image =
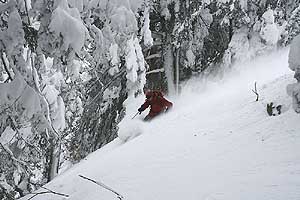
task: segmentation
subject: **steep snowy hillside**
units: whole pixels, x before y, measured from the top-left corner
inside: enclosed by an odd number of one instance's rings
[[[89,156],[84,160],[50,182],[46,187],[54,191],[70,195],[68,199],[77,200],[102,200],[118,199],[115,194],[87,180],[82,179],[77,175],[83,175],[108,185],[124,196],[124,200],[262,200],[300,200],[300,115],[295,114],[291,107],[291,100],[286,93],[286,85],[294,81],[291,73],[288,68],[287,49],[264,58],[260,58],[250,63],[237,67],[235,71],[229,74],[221,81],[210,81],[206,83],[194,80],[186,84],[182,94],[178,99],[172,99],[175,105],[171,112],[149,123],[143,123],[140,116],[133,120],[130,119],[144,99],[140,99],[129,104],[129,114],[120,126],[120,138],[130,140],[130,136],[141,133],[141,135],[125,143],[121,140],[117,139]],[[282,105],[282,115],[269,117],[266,111],[266,105],[272,101],[276,105]],[[65,197],[53,194],[41,194],[32,199],[37,200],[47,200],[66,199]],[[257,81],[260,100],[255,102],[256,95],[251,91]],[[29,194],[25,199],[31,198]]]

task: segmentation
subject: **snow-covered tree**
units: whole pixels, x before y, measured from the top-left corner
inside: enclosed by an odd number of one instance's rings
[[[65,105],[62,94],[66,85],[69,69],[73,69],[76,53],[80,54],[81,50],[88,35],[87,30],[81,19],[80,14],[77,8],[71,8],[66,0],[52,1],[10,1],[2,3],[0,12],[1,22],[0,47],[2,66],[1,74],[7,79],[1,85],[0,102],[1,140],[1,154],[5,158],[5,162],[1,162],[1,170],[2,183],[7,186],[0,188],[8,199],[11,195],[17,197],[33,190],[40,185],[54,178],[58,171],[63,133],[66,127],[65,118]],[[8,173],[3,174],[5,168],[11,168]],[[8,188],[14,188],[13,192]]]
[[[225,66],[230,66],[236,62],[241,62],[270,51],[276,50],[279,39],[280,41],[280,36],[284,29],[285,23],[281,12],[282,10],[277,9],[278,7],[277,2],[269,1],[262,1],[258,4],[257,2],[248,2],[247,6],[242,6],[236,2],[230,6],[230,10],[231,15],[225,15],[223,23],[229,25],[229,35],[232,35],[231,40],[229,43],[228,48],[223,58],[223,62]]]
[[[120,0],[108,1],[95,1],[87,2],[84,7],[83,12],[85,16],[86,25],[90,34],[90,38],[86,45],[87,50],[82,55],[83,59],[88,63],[86,67],[89,79],[83,83],[87,89],[82,93],[85,99],[83,101],[83,114],[80,120],[72,130],[69,147],[72,159],[77,161],[117,137],[117,125],[124,115],[124,108],[123,103],[126,98],[133,98],[134,93],[141,90],[145,82],[145,63],[140,44],[142,40],[146,43],[151,42],[150,34],[147,28],[149,21],[145,20],[140,23],[138,21],[137,13],[140,12],[148,13],[147,1],[124,1]],[[142,37],[137,37],[140,29],[143,33]]]
[[[260,32],[260,36],[264,42],[267,46],[276,46],[277,43],[279,39],[279,31],[276,24],[275,25],[275,20],[274,11],[270,9],[269,8],[262,16],[262,26]]]
[[[166,88],[163,82],[167,79],[167,89],[174,93],[175,87],[174,83],[179,79],[183,80],[192,76],[190,75],[204,72],[208,74],[216,70],[222,70],[231,66],[235,63],[243,61],[276,49],[278,45],[278,41],[282,40],[287,18],[292,7],[299,5],[290,1],[269,0],[265,1],[229,0],[181,1],[169,0],[171,1],[158,0],[153,2],[150,12],[150,26],[154,39],[152,48],[145,48],[145,56],[150,68],[148,75],[148,84],[150,88]],[[178,62],[179,73],[176,71]],[[164,80],[162,81],[156,81],[160,79]]]
[[[289,61],[288,59],[290,69],[295,72],[294,77],[297,81],[296,83],[290,84],[287,86],[287,90],[288,94],[292,97],[293,105],[294,110],[298,113],[300,113],[300,56],[299,58],[300,50],[300,34],[293,39],[293,40],[291,44],[289,55]]]
[[[154,37],[153,46],[145,51],[147,62],[149,64],[148,87],[153,88],[159,88],[168,91],[169,94],[175,94],[175,92],[179,90],[179,82],[190,77],[193,72],[199,70],[201,67],[202,54],[204,39],[208,34],[208,30],[212,20],[212,16],[204,3],[200,1],[171,1],[161,0],[159,1],[153,1],[150,14],[151,31]],[[158,82],[157,79],[161,79]]]
[[[126,107],[123,103],[126,99],[130,101],[135,95],[141,91],[146,81],[146,73],[148,69],[148,87],[166,89],[171,94],[178,92],[180,83],[195,74],[203,73],[209,74],[216,69],[229,67],[233,64],[263,53],[270,50],[276,49],[278,40],[292,39],[298,32],[298,21],[299,1],[259,0],[252,1],[226,0],[112,0],[108,1],[96,0],[2,0],[0,5],[0,155],[2,159],[0,163],[0,199],[10,199],[21,196],[34,190],[42,184],[54,178],[61,168],[65,167],[66,159],[77,161],[109,142],[117,136],[117,125],[124,116]],[[295,71],[295,77],[299,81],[298,61],[294,61],[298,52],[296,43],[291,47],[290,60],[290,68]],[[299,83],[289,86],[289,92],[293,97],[295,111],[299,111]],[[289,24],[285,27],[287,19]]]
[[[45,176],[36,176],[35,172],[45,173],[50,172],[47,168],[51,168],[49,160],[45,159],[49,153],[49,142],[57,139],[57,134],[53,127],[51,122],[49,105],[45,98],[41,92],[36,68],[32,66],[31,52],[27,47],[28,43],[25,39],[26,30],[23,25],[29,18],[21,12],[26,12],[24,4],[14,1],[10,1],[2,4],[0,16],[2,24],[1,23],[0,50],[1,54],[2,68],[7,79],[4,83],[0,85],[0,117],[1,129],[0,133],[1,155],[4,159],[1,162],[1,178],[0,189],[6,199],[10,196],[17,197],[45,181]],[[3,168],[9,168],[10,170],[4,174]]]
[[[185,6],[188,4],[180,4],[182,7],[179,12],[178,16],[185,16],[178,20],[177,24],[174,31],[175,38],[175,42],[176,50],[180,52],[179,55],[178,62],[180,70],[180,74],[182,74],[182,79],[184,78],[186,70],[193,73],[201,71],[203,69],[202,62],[204,55],[204,42],[209,33],[210,26],[213,20],[213,18],[209,10],[206,6],[206,4],[201,3],[197,2],[192,2],[189,6]]]
[[[292,14],[288,21],[286,28],[285,28],[286,30],[285,44],[290,44],[294,37],[298,35],[300,32],[300,4],[292,13]]]

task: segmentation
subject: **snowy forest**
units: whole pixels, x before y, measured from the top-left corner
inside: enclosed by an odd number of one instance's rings
[[[293,72],[295,81],[284,88],[290,97],[293,112],[300,113],[300,35],[300,0],[0,0],[0,179],[0,199],[7,200],[17,199],[32,193],[83,159],[88,155],[114,140],[118,136],[119,124],[126,115],[128,102],[143,95],[144,89],[159,90],[171,98],[180,96],[187,81],[194,78],[203,79],[210,77],[224,78],[228,72],[234,70],[234,65],[290,47],[289,60],[289,67]]]

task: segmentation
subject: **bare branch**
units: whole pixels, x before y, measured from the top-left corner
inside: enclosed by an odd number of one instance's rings
[[[56,192],[47,188],[43,186],[41,188],[45,189],[46,190],[51,193],[62,196],[69,197],[69,195],[61,193]]]
[[[255,89],[253,90],[252,88],[252,92],[256,95],[256,101],[260,100],[259,99],[259,95],[257,91],[257,84],[256,81],[254,87],[255,85]]]
[[[29,200],[30,200],[37,196],[38,195],[42,194],[46,194],[50,192],[40,192],[38,193],[29,193],[31,194],[35,194],[33,196],[28,199]]]
[[[117,198],[121,200],[124,198],[123,196],[114,190],[103,183],[98,181],[96,181],[87,177],[86,177],[82,175],[77,175],[82,178],[90,181],[110,191],[117,195]]]
[[[43,186],[41,188],[45,189],[46,191],[35,193],[31,193],[29,194],[34,194],[33,196],[28,199],[29,200],[30,200],[39,195],[44,194],[51,194],[67,197],[68,199],[69,195],[61,193],[56,192],[47,188]]]

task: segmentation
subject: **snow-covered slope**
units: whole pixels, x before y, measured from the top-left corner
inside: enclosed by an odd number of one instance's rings
[[[130,136],[130,131],[136,131],[143,134],[125,143],[121,140],[117,139],[89,156],[84,160],[50,182],[46,187],[52,190],[70,195],[69,199],[76,200],[104,200],[117,199],[115,194],[89,181],[83,179],[78,176],[80,174],[107,184],[123,195],[125,200],[254,200],[300,200],[300,115],[295,114],[290,105],[291,100],[287,95],[285,89],[287,84],[293,82],[292,73],[288,70],[287,49],[244,65],[238,66],[236,71],[227,75],[223,81],[211,81],[204,83],[197,80],[191,81],[184,89],[181,97],[173,100],[175,104],[174,109],[168,114],[148,123],[141,122],[142,116],[134,120],[125,119],[121,125],[120,136],[126,139]],[[266,110],[266,104],[272,102],[283,105],[283,114],[276,116],[269,117]],[[62,196],[51,194],[44,194],[35,196],[35,200],[47,200],[66,199]],[[137,102],[130,104],[129,118],[133,115],[143,99],[139,99]],[[259,102],[255,102],[255,96],[252,90],[256,80],[260,97]]]

